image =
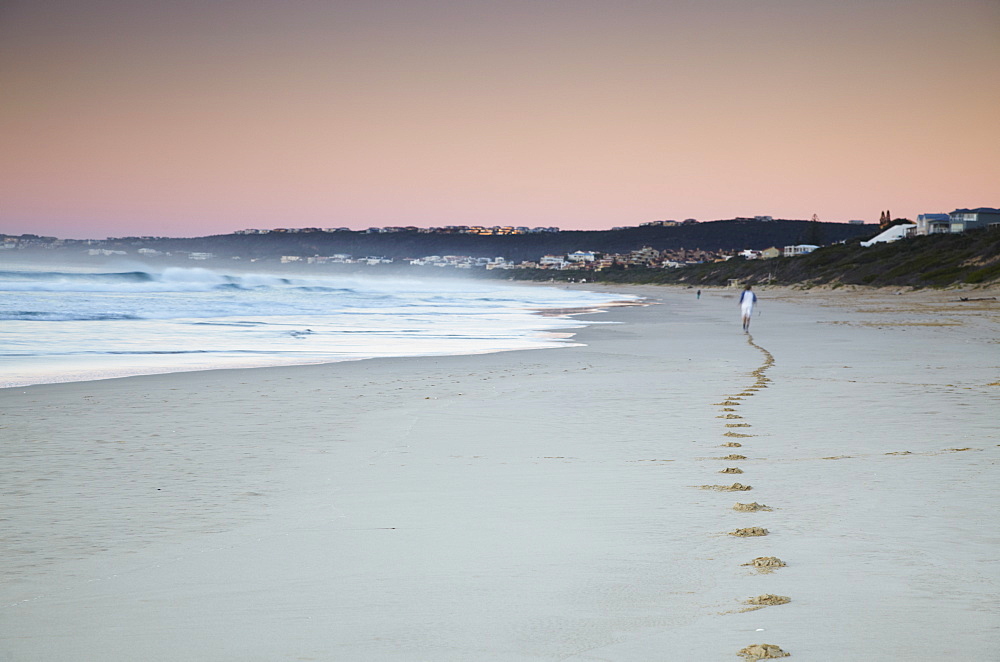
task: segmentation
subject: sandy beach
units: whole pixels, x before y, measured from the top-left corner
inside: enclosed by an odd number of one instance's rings
[[[3,535],[0,552],[0,661],[23,662],[64,660],[262,662],[285,660],[433,662],[736,660],[744,647],[768,642],[799,660],[990,660],[1000,655],[997,461],[1000,456],[1000,301],[969,301],[998,295],[984,290],[929,292],[764,290],[748,336],[741,331],[735,290],[616,288],[648,297],[648,305],[610,308],[576,333],[582,346],[466,356],[381,359],[299,367],[197,372],[0,389]],[[785,565],[759,568],[746,564],[773,557]],[[736,503],[765,505],[763,510],[736,510]]]

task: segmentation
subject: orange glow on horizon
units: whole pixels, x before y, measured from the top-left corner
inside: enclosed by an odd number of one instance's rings
[[[711,220],[761,214],[782,218],[876,221],[882,208],[904,217],[968,206],[1000,206],[999,122],[1000,6],[988,0],[924,1],[841,6],[816,0],[606,3],[593,0],[511,3],[418,1],[401,7],[385,2],[255,3],[253,8],[194,0],[178,3],[108,2],[94,9],[63,1],[41,0],[3,9],[0,24],[0,79],[6,101],[0,108],[0,232],[80,237],[137,234],[191,236],[258,227],[419,225],[553,225],[568,229],[598,229],[668,218]]]

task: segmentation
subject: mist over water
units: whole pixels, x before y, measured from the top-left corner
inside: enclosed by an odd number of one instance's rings
[[[552,287],[517,286],[485,280],[439,279],[421,280],[347,276],[283,276],[268,274],[233,274],[202,268],[171,267],[157,271],[140,267],[127,270],[0,269],[0,387],[194,370],[320,363],[377,357],[460,354],[566,345],[566,330],[583,325],[578,319],[537,315],[536,310],[598,306],[612,301],[611,295]]]

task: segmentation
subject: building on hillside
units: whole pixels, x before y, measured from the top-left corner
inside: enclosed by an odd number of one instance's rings
[[[329,256],[315,256],[306,258],[306,262],[310,264],[338,264],[349,263],[351,260],[351,256],[346,254],[336,254]]]
[[[937,213],[919,214],[918,216],[914,234],[923,236],[933,234],[946,233],[950,233],[951,218],[949,214]]]
[[[567,262],[562,255],[545,255],[540,258],[539,263],[539,268],[557,269],[561,269],[565,267]]]
[[[610,255],[606,255],[601,258],[595,261],[594,266],[595,271],[599,271],[611,268],[615,266],[616,262],[616,258]]]
[[[495,258],[487,260],[485,266],[487,270],[500,269],[506,269],[513,265],[508,264],[504,257],[495,257]]]
[[[580,250],[567,254],[566,259],[571,262],[580,262],[591,263],[595,261],[596,257],[595,253],[592,251],[581,251]]]
[[[659,260],[661,252],[649,246],[645,246],[640,249],[631,251],[629,255],[629,264],[648,265],[653,262]]]
[[[816,250],[820,246],[805,244],[801,244],[799,245],[785,246],[783,250],[783,257],[791,257],[808,254]]]
[[[983,228],[993,225],[1000,225],[1000,209],[981,207],[973,209],[957,209],[949,214],[950,220],[950,231],[953,233],[960,233],[972,229]]]
[[[916,226],[912,224],[899,224],[888,228],[870,240],[861,242],[861,246],[865,247],[869,247],[877,243],[890,243],[908,237]]]
[[[761,259],[771,259],[783,256],[782,255],[782,251],[776,247],[772,246],[761,251],[760,254]]]

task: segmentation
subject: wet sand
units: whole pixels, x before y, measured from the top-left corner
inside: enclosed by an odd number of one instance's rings
[[[996,293],[763,290],[749,336],[741,332],[735,291],[628,287],[655,300],[655,306],[611,308],[577,336],[587,346],[470,356],[375,360],[327,365],[174,374],[0,390],[4,535],[0,544],[0,660],[331,660],[442,661],[731,659],[765,642],[798,659],[992,659],[1000,645],[996,517],[1000,395],[1000,303],[956,301]]]

